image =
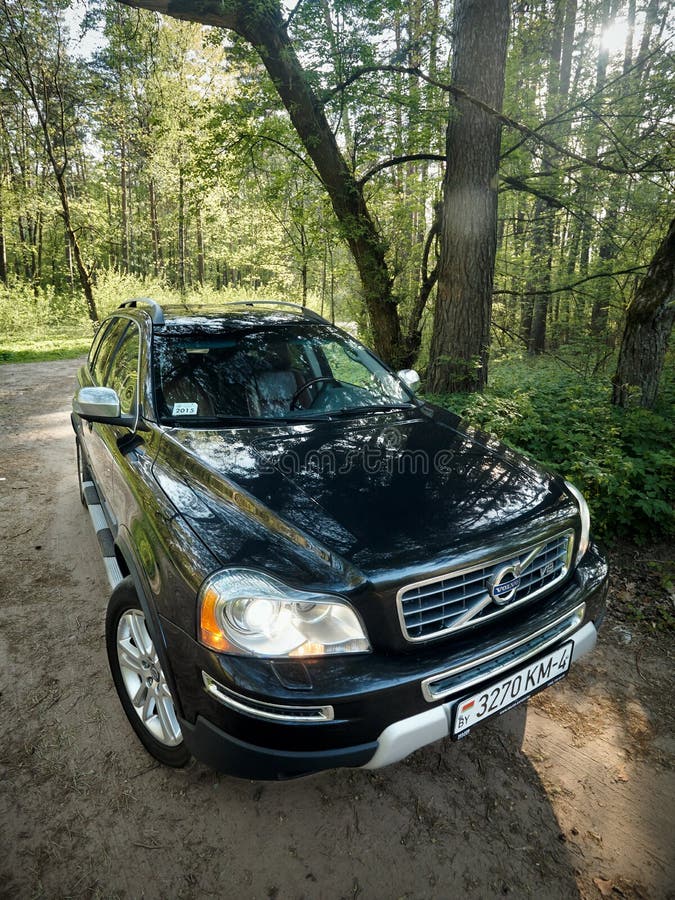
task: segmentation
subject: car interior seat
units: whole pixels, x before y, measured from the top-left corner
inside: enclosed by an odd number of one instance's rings
[[[299,373],[293,371],[289,346],[285,343],[278,343],[266,356],[260,368],[254,375],[249,385],[249,407],[253,415],[264,417],[282,416],[290,412],[290,404],[299,387],[304,383]]]
[[[171,415],[175,403],[197,403],[197,416],[213,416],[215,412],[215,393],[211,375],[208,366],[208,355],[188,353],[184,364],[179,368],[167,379],[163,381],[162,391],[165,408],[165,415]]]

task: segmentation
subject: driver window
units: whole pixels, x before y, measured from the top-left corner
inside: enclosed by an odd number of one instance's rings
[[[94,362],[92,372],[93,378],[95,383],[100,386],[107,386],[108,382],[107,377],[111,359],[120,340],[130,321],[125,318],[116,318],[106,327],[104,335],[99,345]]]
[[[132,324],[124,337],[112,361],[106,385],[116,390],[120,400],[120,410],[122,414],[130,414],[135,410],[138,378],[138,363],[140,344],[138,328]]]

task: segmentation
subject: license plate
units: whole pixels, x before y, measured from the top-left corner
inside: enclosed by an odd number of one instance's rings
[[[474,726],[509,710],[540,690],[564,677],[570,667],[574,643],[570,641],[552,652],[494,684],[473,695],[463,698],[456,704],[451,737],[456,740],[465,737]]]

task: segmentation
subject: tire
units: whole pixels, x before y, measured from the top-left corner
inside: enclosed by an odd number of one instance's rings
[[[161,763],[174,767],[183,767],[190,759],[176,716],[174,705],[147,623],[131,579],[127,577],[115,589],[109,601],[106,617],[106,644],[109,663],[114,683],[123,708],[132,727],[148,752]]]
[[[79,494],[82,505],[86,507],[87,505],[82,484],[87,481],[91,481],[91,474],[88,466],[85,460],[79,439],[76,438],[77,467],[78,473]]]

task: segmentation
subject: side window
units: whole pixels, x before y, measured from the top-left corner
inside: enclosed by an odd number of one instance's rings
[[[92,373],[95,383],[101,386],[107,385],[106,377],[111,359],[122,335],[129,324],[129,320],[125,318],[117,318],[110,323],[100,344],[94,363]]]
[[[138,362],[140,345],[139,332],[135,325],[131,324],[122,341],[112,361],[109,374],[105,385],[116,390],[120,399],[120,410],[122,414],[131,414],[135,409],[138,379]]]
[[[103,338],[111,324],[111,321],[104,321],[100,326],[93,340],[88,356],[88,362],[91,370],[93,366],[95,358]]]
[[[342,382],[362,387],[369,387],[374,380],[371,372],[358,357],[355,351],[346,345],[331,341],[323,343],[321,348],[330,367],[331,374]]]

